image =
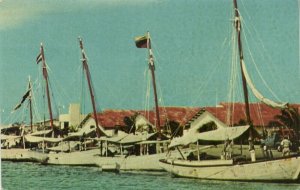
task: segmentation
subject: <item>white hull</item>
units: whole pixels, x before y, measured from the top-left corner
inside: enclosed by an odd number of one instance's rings
[[[166,157],[166,153],[153,154],[149,155],[143,155],[139,156],[131,155],[132,156],[119,155],[112,157],[99,156],[99,149],[93,149],[93,150],[73,152],[69,153],[49,153],[47,159],[42,164],[49,165],[59,165],[82,166],[98,166],[103,170],[115,168],[117,170],[139,170],[160,171],[164,171],[159,165],[159,160]],[[173,152],[171,157],[177,158],[180,156],[178,152]]]
[[[93,149],[91,150],[83,151],[79,151],[67,153],[61,152],[57,153],[51,152],[48,154],[48,158],[41,164],[50,165],[60,165],[87,166],[93,166],[95,165],[94,160],[94,155],[100,154],[98,149]]]
[[[184,177],[205,179],[224,180],[249,181],[293,181],[298,179],[300,171],[300,157],[292,157],[288,158],[284,158],[276,160],[265,161],[259,162],[254,162],[242,164],[233,164],[232,160],[208,160],[198,161],[176,160],[169,159],[165,160],[160,160],[160,166],[167,171],[176,176]]]
[[[167,153],[158,153],[160,154],[155,154],[147,155],[135,156],[135,155],[124,157],[126,156],[106,157],[94,157],[95,162],[99,167],[104,168],[107,166],[111,165],[115,165],[117,166],[119,170],[137,170],[158,171],[163,171],[163,170],[159,165],[159,160],[165,158],[166,154]]]
[[[24,149],[12,148],[10,149],[1,149],[1,160],[6,161],[12,161],[25,162],[23,161],[32,162],[40,162],[44,161],[47,157],[47,154],[46,154],[39,152],[33,151],[29,149]]]
[[[48,154],[48,158],[46,160],[43,164],[49,165],[53,165],[88,166],[97,166],[104,169],[108,167],[113,166],[121,170],[155,170],[164,171],[159,165],[159,160],[165,158],[165,153],[149,155],[137,156],[119,156],[111,157],[99,156],[99,150],[89,150],[87,151],[78,152],[64,153],[52,153]]]

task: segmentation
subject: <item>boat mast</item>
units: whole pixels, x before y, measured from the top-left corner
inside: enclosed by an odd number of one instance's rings
[[[151,72],[152,78],[153,87],[155,103],[156,115],[156,126],[158,133],[158,137],[160,140],[161,136],[161,133],[159,111],[158,101],[157,94],[156,86],[155,73],[155,68],[153,54],[151,47],[150,34],[148,30],[147,35],[147,45],[149,57],[149,68]]]
[[[86,74],[86,76],[89,88],[91,100],[92,103],[93,113],[96,125],[96,129],[97,137],[99,138],[101,135],[98,123],[96,108],[95,103],[95,99],[92,86],[91,83],[91,77],[89,69],[87,62],[87,59],[84,51],[82,39],[79,36],[79,42],[82,55],[82,61],[83,69],[85,70]]]
[[[246,110],[246,114],[247,124],[251,124],[251,120],[250,113],[248,95],[248,91],[247,87],[246,80],[243,69],[242,70],[243,57],[243,53],[241,37],[241,31],[242,27],[241,25],[239,12],[237,6],[237,1],[235,0],[233,0],[235,12],[235,20],[234,18],[235,26],[236,30],[238,39],[238,46],[240,62],[240,66],[242,75],[242,80],[244,96],[245,106]]]
[[[43,45],[41,42],[41,50],[42,62],[43,66],[42,64],[42,70],[46,85],[46,91],[47,95],[48,107],[50,118],[50,124],[52,130],[53,128],[53,118],[51,104],[50,94],[49,91],[48,76],[46,64]]]
[[[32,95],[31,91],[32,93],[31,88],[31,80],[29,75],[29,82],[28,89],[30,90],[29,94],[30,92],[29,97],[29,102],[30,116],[30,122],[31,132],[33,129],[33,121],[32,106]]]

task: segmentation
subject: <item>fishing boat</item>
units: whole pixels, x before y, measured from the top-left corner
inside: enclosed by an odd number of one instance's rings
[[[108,166],[117,166],[119,170],[142,170],[163,171],[159,164],[158,160],[164,158],[167,154],[171,157],[175,158],[179,157],[183,153],[173,152],[168,152],[166,147],[170,142],[168,138],[162,134],[160,123],[160,117],[157,93],[155,75],[155,68],[153,52],[151,46],[151,40],[149,31],[147,34],[143,36],[135,37],[136,48],[146,48],[148,51],[148,64],[151,75],[154,96],[155,108],[156,124],[155,122],[156,130],[150,134],[146,131],[141,131],[134,134],[127,134],[123,137],[117,139],[111,138],[103,138],[99,140],[105,143],[107,149],[108,143],[113,144],[118,146],[120,150],[120,154],[110,157],[107,155],[103,155],[99,157],[95,157],[95,162],[98,166],[102,168]],[[125,147],[127,147],[127,153],[125,156],[124,151]],[[145,132],[147,134],[142,134]]]
[[[99,153],[97,146],[94,146],[93,148],[73,151],[69,150],[67,152],[63,151],[58,152],[54,149],[50,149],[50,153],[49,153],[47,158],[40,163],[47,165],[64,165],[87,166],[94,166],[95,164],[93,158],[93,156]],[[93,111],[92,113],[95,118],[97,118],[97,114],[96,107],[94,91],[91,80],[91,75],[90,73],[86,55],[83,47],[83,43],[81,38],[79,36],[79,44],[82,56],[82,68],[85,73],[88,85],[90,96]],[[81,137],[83,139],[90,136],[85,136],[94,131],[96,132],[96,136],[100,139],[100,136],[107,136],[104,130],[99,124],[97,119],[95,119],[95,124],[95,128],[91,129],[88,125],[88,128],[82,128],[79,132],[72,134],[68,135],[64,140],[68,141],[68,139],[74,142],[72,139],[74,139],[77,143]],[[56,147],[57,150],[61,149],[61,146]]]
[[[160,160],[160,166],[175,176],[194,178],[218,180],[249,181],[294,181],[299,178],[300,168],[300,156],[296,155],[267,160],[257,160],[255,156],[255,152],[253,144],[253,133],[254,129],[251,122],[248,99],[248,94],[247,83],[254,95],[262,102],[273,107],[277,107],[283,109],[287,107],[287,103],[276,103],[262,96],[262,94],[256,89],[247,72],[245,63],[244,62],[241,35],[241,31],[242,27],[241,23],[240,14],[237,5],[237,1],[233,0],[234,8],[234,22],[236,31],[239,55],[239,59],[241,70],[244,95],[247,125],[238,127],[230,127],[219,130],[215,130],[202,133],[184,136],[180,139],[174,140],[168,148],[173,148],[192,143],[197,142],[197,146],[201,142],[211,140],[219,141],[230,140],[231,141],[243,136],[243,134],[247,134],[249,143],[249,151],[251,160],[246,160],[242,158],[214,159],[200,159],[199,155],[197,160],[177,159],[170,159],[168,158]]]
[[[42,61],[42,71],[45,82],[45,85],[47,97],[48,107],[50,119],[50,130],[46,130],[38,131],[33,133],[33,125],[32,102],[32,86],[29,77],[29,82],[27,91],[23,96],[21,102],[14,107],[13,112],[20,108],[23,103],[28,99],[30,115],[30,131],[27,135],[25,132],[25,126],[21,126],[19,136],[1,136],[1,141],[7,141],[6,146],[1,149],[1,160],[18,161],[28,161],[37,162],[42,161],[47,158],[45,151],[45,147],[47,143],[52,144],[56,144],[60,142],[62,138],[53,138],[54,132],[54,126],[52,112],[51,101],[49,89],[49,85],[47,67],[45,59],[44,50],[43,46],[41,43],[40,51],[39,56],[38,54],[36,61],[38,65]],[[10,146],[13,144],[7,144],[12,141],[14,142],[19,141],[18,145]],[[42,145],[39,149],[38,145]],[[47,136],[44,134],[51,134]]]
[[[96,127],[97,131],[97,138],[91,140],[98,140],[98,147],[85,151],[78,151],[67,153],[50,153],[47,160],[45,160],[44,164],[71,165],[82,165],[97,166],[104,170],[152,170],[163,171],[161,167],[158,164],[158,160],[164,158],[167,153],[166,148],[170,141],[165,136],[161,134],[159,112],[158,102],[155,79],[153,54],[150,43],[150,35],[148,31],[147,35],[136,38],[136,46],[139,48],[147,48],[149,55],[149,68],[151,73],[154,92],[156,123],[156,131],[151,130],[151,132],[143,131],[137,131],[133,134],[121,133],[116,136],[109,137],[103,133],[103,129]],[[93,89],[90,82],[91,80],[85,52],[83,48],[83,44],[81,39],[79,39],[82,56],[82,60],[83,68],[85,69],[91,97],[91,101],[93,106],[93,115],[97,126],[99,127],[95,105]],[[180,153],[176,152],[176,157],[178,157]]]

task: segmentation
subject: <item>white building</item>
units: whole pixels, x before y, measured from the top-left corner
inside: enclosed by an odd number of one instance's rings
[[[66,127],[77,127],[80,123],[86,116],[86,114],[81,114],[80,109],[80,104],[75,103],[71,103],[69,107],[69,113],[67,114],[63,114],[59,115],[59,120],[61,129],[64,129]]]

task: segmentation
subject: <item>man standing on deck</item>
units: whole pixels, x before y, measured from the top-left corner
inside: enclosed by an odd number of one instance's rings
[[[283,149],[282,150],[282,156],[289,156],[290,154],[290,149],[289,148],[291,144],[290,140],[286,137],[288,136],[285,136],[283,140],[281,141],[281,145]]]

